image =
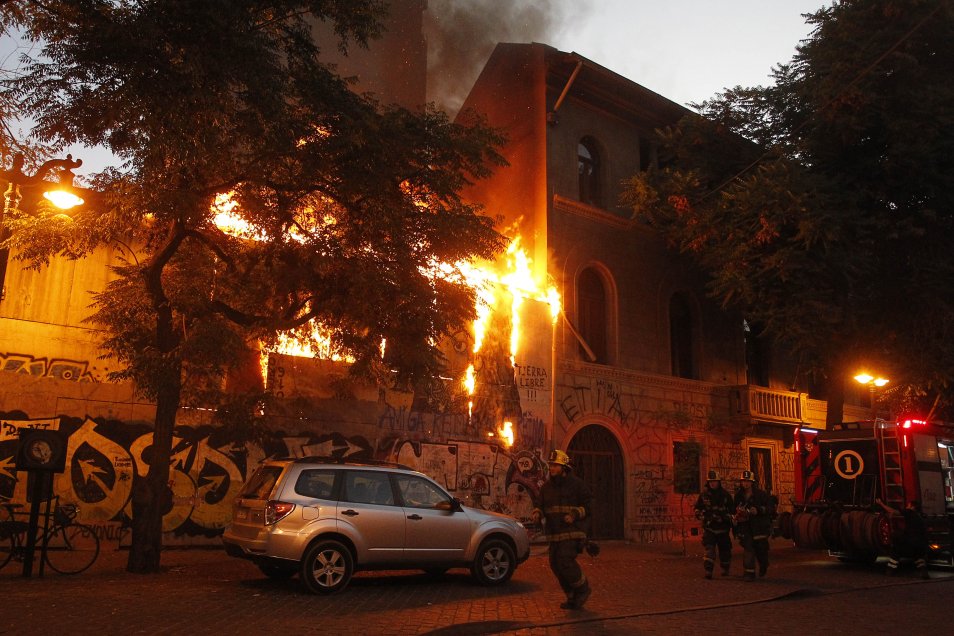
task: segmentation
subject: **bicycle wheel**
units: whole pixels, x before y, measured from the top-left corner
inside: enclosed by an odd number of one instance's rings
[[[0,522],[0,570],[10,561],[13,554],[14,548],[14,541],[13,532],[11,526],[12,522]]]
[[[50,534],[47,546],[46,563],[55,571],[64,574],[76,574],[84,571],[94,563],[98,555],[99,549],[99,540],[92,528],[81,524],[73,523],[65,526],[59,525],[54,527]]]

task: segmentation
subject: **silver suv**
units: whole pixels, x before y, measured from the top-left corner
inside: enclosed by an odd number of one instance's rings
[[[284,578],[298,573],[304,586],[313,593],[336,593],[346,587],[355,571],[378,569],[419,569],[438,575],[453,567],[469,567],[473,576],[484,585],[498,585],[510,580],[517,566],[529,557],[529,537],[523,525],[509,516],[466,507],[427,476],[400,465],[388,463],[336,463],[323,457],[265,461],[248,481],[234,503],[232,520],[222,536],[227,552],[232,556],[250,559],[269,577]]]

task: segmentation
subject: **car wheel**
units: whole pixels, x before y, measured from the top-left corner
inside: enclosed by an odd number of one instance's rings
[[[288,566],[283,566],[273,563],[258,563],[257,566],[264,575],[271,579],[279,580],[283,580],[293,577],[296,571],[294,567]]]
[[[302,582],[311,593],[328,594],[339,592],[345,588],[351,579],[354,569],[354,563],[351,553],[347,547],[338,541],[327,540],[318,542],[307,550],[301,564],[300,575]]]
[[[499,539],[491,539],[481,544],[477,551],[472,567],[472,573],[476,580],[484,585],[497,585],[507,582],[512,576],[516,567],[516,559],[513,550],[509,544]]]

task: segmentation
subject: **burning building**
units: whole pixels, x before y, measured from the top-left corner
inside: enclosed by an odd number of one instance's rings
[[[163,520],[169,543],[212,541],[228,520],[231,498],[260,458],[273,454],[395,460],[426,472],[469,503],[527,518],[546,470],[542,460],[551,448],[567,449],[578,471],[601,496],[593,526],[594,536],[642,541],[670,540],[693,530],[689,506],[708,467],[730,475],[749,468],[784,502],[793,489],[790,457],[794,427],[824,422],[824,403],[788,389],[790,372],[781,358],[757,382],[746,374],[756,365],[741,317],[725,313],[704,296],[704,278],[618,203],[619,182],[656,161],[651,132],[677,121],[687,110],[583,57],[541,44],[499,44],[465,99],[461,122],[471,109],[487,116],[510,140],[503,152],[510,164],[465,194],[507,220],[500,228],[512,242],[496,263],[454,264],[478,291],[477,321],[441,344],[447,361],[445,375],[426,392],[352,381],[346,360],[289,339],[248,363],[243,382],[261,381],[275,400],[264,415],[273,436],[264,444],[240,443],[212,424],[208,411],[182,409],[174,441],[172,507]],[[117,245],[82,261],[57,260],[39,273],[9,263],[0,308],[0,499],[24,500],[26,479],[11,464],[18,432],[24,426],[57,428],[69,434],[67,472],[56,477],[56,493],[80,504],[84,520],[120,537],[120,519],[128,513],[131,475],[145,469],[153,407],[137,402],[131,386],[106,382],[110,362],[100,360],[96,335],[83,325],[91,290],[102,289],[123,250]],[[340,61],[342,73],[356,76],[359,88],[413,108],[423,102],[426,67],[422,0],[396,1],[389,37],[360,57]]]

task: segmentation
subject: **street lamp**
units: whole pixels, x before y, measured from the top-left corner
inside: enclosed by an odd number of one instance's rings
[[[853,377],[857,382],[869,386],[869,389],[873,392],[875,387],[882,387],[889,383],[888,379],[880,377],[875,377],[863,372]]]
[[[52,159],[43,163],[33,176],[23,173],[24,156],[18,153],[14,156],[12,168],[8,170],[0,170],[0,180],[8,182],[8,187],[4,195],[4,206],[0,216],[0,229],[3,225],[3,219],[7,211],[18,207],[22,198],[21,189],[35,189],[39,187],[46,187],[42,196],[61,209],[69,209],[85,202],[72,190],[74,174],[72,170],[82,165],[82,160],[73,160],[72,155],[67,155],[66,159]],[[46,181],[45,177],[57,169],[59,173],[59,183]]]
[[[862,372],[855,376],[854,377],[855,381],[867,386],[869,390],[870,400],[870,405],[871,409],[875,409],[875,394],[876,388],[881,388],[888,384],[889,380],[885,378],[873,376],[866,372]]]
[[[8,186],[4,196],[4,203],[0,213],[0,245],[7,237],[4,225],[4,218],[9,210],[18,209],[23,197],[21,190],[36,190],[43,187],[42,196],[60,209],[67,210],[83,203],[83,199],[77,195],[73,187],[73,169],[82,166],[82,160],[74,160],[70,154],[64,159],[52,159],[43,163],[33,175],[28,175],[23,172],[24,156],[18,153],[14,156],[12,167],[8,169],[0,169],[0,181],[6,181]],[[4,285],[8,251],[0,248],[0,301],[4,296]],[[58,182],[45,181],[45,177],[55,171],[59,172]]]

